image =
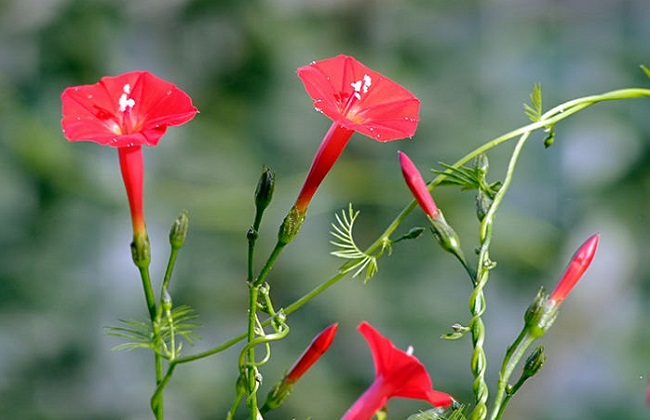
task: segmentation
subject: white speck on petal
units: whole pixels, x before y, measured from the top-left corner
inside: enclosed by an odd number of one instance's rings
[[[406,354],[410,356],[411,355],[413,355],[414,350],[413,346],[409,346],[406,351]]]
[[[130,83],[129,85],[128,83],[123,86],[123,92],[127,94],[131,93],[131,88]]]

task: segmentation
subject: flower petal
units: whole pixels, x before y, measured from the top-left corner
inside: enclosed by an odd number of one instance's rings
[[[381,378],[383,391],[387,398],[400,397],[425,400],[436,406],[449,406],[452,402],[452,398],[447,394],[433,390],[432,382],[425,368],[416,357],[395,347],[391,341],[383,336],[367,322],[362,322],[358,328],[370,347],[375,365],[377,378]]]
[[[333,58],[324,60],[299,68],[298,73],[309,95],[314,101],[314,107],[336,122],[349,129],[357,131],[379,141],[389,141],[413,136],[417,127],[420,101],[407,90],[398,84],[360,63],[352,57],[340,55]]]

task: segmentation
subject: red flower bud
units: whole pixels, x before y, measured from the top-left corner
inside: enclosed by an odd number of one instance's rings
[[[549,300],[553,301],[558,305],[565,299],[583,275],[590,265],[596,252],[599,241],[599,235],[595,234],[588,239],[576,252],[573,256],[572,259],[555,289],[551,294]]]
[[[338,323],[330,325],[317,336],[313,340],[308,347],[285,376],[287,383],[294,383],[300,379],[304,374],[328,349],[332,343],[337,331]]]
[[[439,211],[420,173],[414,164],[406,154],[400,151],[398,152],[402,173],[407,184],[410,190],[424,212],[428,216],[432,219],[436,219],[438,217]]]
[[[269,393],[265,402],[260,411],[263,414],[282,405],[292,392],[294,385],[304,374],[329,348],[337,332],[338,324],[335,323],[329,326],[313,339],[311,343],[288,372],[279,383],[275,385]]]

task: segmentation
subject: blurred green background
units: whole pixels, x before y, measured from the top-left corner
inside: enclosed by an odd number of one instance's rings
[[[649,64],[650,4],[645,0],[437,0],[250,0],[5,0],[0,2],[0,399],[0,419],[149,419],[148,400],[153,389],[153,363],[147,351],[111,352],[121,342],[103,329],[120,319],[146,317],[141,283],[130,261],[130,221],[115,151],[89,143],[68,144],[60,131],[60,94],[66,86],[94,83],[104,76],[143,68],[177,84],[190,95],[201,112],[189,125],[171,129],[157,148],[146,150],[146,215],[153,248],[153,278],[160,279],[166,263],[168,227],[182,208],[188,209],[192,223],[186,247],[181,252],[171,290],[175,303],[192,305],[200,314],[202,342],[185,352],[200,351],[244,332],[246,315],[245,234],[253,218],[252,194],[263,164],[277,171],[276,195],[261,231],[260,258],[271,249],[279,223],[293,202],[329,120],[315,111],[294,70],[310,62],[345,52],[402,84],[422,99],[421,122],[415,139],[381,144],[357,134],[316,195],[301,233],[281,258],[270,278],[275,305],[284,307],[335,273],[340,262],[331,256],[328,233],[335,214],[351,202],[362,212],[356,227],[359,242],[369,245],[409,200],[398,166],[396,150],[404,150],[424,172],[441,161],[450,163],[487,140],[526,123],[522,107],[536,82],[543,84],[545,108],[573,98],[630,86],[649,86],[638,65]],[[545,368],[513,399],[507,419],[648,419],[650,411],[644,400],[650,369],[650,280],[648,239],[650,170],[650,107],[647,99],[599,104],[558,125],[556,145],[545,151],[540,133],[530,140],[496,223],[492,257],[498,263],[487,289],[488,379],[493,387],[502,355],[522,325],[522,314],[540,287],[552,288],[576,247],[595,231],[602,235],[598,256],[587,275],[564,305],[556,325],[543,339],[549,359]],[[471,403],[470,340],[440,341],[453,322],[468,323],[469,283],[456,263],[428,236],[400,244],[381,262],[378,275],[365,285],[360,278],[346,279],[290,318],[291,336],[273,346],[273,359],[264,369],[263,396],[316,333],[334,321],[341,323],[338,337],[325,357],[305,376],[283,408],[268,415],[268,419],[338,419],[373,379],[373,366],[367,346],[355,328],[362,319],[370,322],[402,348],[411,345],[432,376],[435,387]],[[218,356],[179,368],[165,396],[168,419],[222,419],[234,396],[238,346]],[[470,255],[477,241],[472,193],[446,188],[436,190],[436,199]],[[400,419],[427,406],[419,401],[395,400],[390,403],[391,418]],[[490,155],[492,180],[502,179],[510,143]],[[427,224],[422,214],[414,211],[398,232]]]

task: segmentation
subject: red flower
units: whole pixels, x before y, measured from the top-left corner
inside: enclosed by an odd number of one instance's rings
[[[173,84],[163,80],[146,71],[135,71],[112,77],[103,77],[97,84],[68,87],[61,96],[63,107],[62,127],[66,138],[70,141],[92,141],[102,145],[117,147],[138,146],[142,145],[156,146],[168,127],[180,125],[192,119],[198,111],[192,104],[189,96]]]
[[[174,85],[157,77],[147,71],[135,71],[112,77],[103,77],[99,83],[66,88],[61,96],[63,112],[62,125],[65,137],[70,141],[89,141],[118,148],[119,160],[131,211],[134,234],[145,234],[142,192],[143,188],[144,168],[141,145],[155,146],[164,134],[168,126],[180,125],[192,119],[198,111],[192,104],[189,96]]]
[[[599,235],[595,234],[588,239],[576,252],[555,289],[549,297],[549,301],[553,301],[558,306],[568,295],[588,268],[592,261],[596,252],[599,240]]]
[[[409,188],[426,215],[433,219],[438,218],[439,211],[420,173],[408,156],[401,151],[398,152],[402,173]]]
[[[304,374],[328,349],[332,343],[337,331],[338,323],[330,325],[317,336],[313,340],[308,347],[296,362],[285,377],[285,381],[290,384],[292,384],[299,380]]]
[[[374,382],[343,416],[342,420],[368,420],[387,403],[390,398],[398,397],[424,400],[437,407],[449,407],[454,401],[450,395],[433,389],[431,380],[424,367],[415,356],[407,352],[397,349],[390,340],[384,337],[367,322],[363,322],[357,327],[368,343],[372,353],[376,370]]]
[[[333,124],[325,136],[316,154],[307,177],[295,205],[300,214],[305,212],[316,190],[340,155],[355,131],[382,142],[390,141],[413,136],[417,127],[420,101],[403,87],[348,56],[339,56],[310,64],[299,68],[297,72],[314,103],[315,108],[333,120]]]

